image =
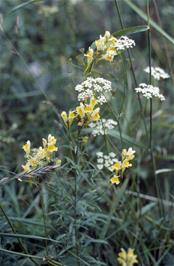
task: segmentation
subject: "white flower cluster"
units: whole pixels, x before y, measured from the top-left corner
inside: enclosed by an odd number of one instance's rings
[[[126,36],[121,36],[117,41],[116,46],[117,50],[124,50],[129,48],[133,48],[135,45],[135,41],[131,39]]]
[[[108,155],[104,155],[103,152],[97,152],[97,168],[100,170],[102,170],[105,166],[109,171],[113,171],[111,167],[112,167],[115,162],[118,161],[116,157],[116,154],[112,152],[111,151]]]
[[[166,100],[165,99],[165,98],[161,93],[160,95],[160,91],[158,87],[154,87],[153,85],[148,85],[144,83],[140,83],[138,88],[135,88],[135,91],[138,93],[142,93],[142,95],[148,99],[152,98],[153,97],[159,98],[162,101]]]
[[[79,93],[78,96],[78,100],[80,101],[84,101],[87,99],[92,97],[93,96],[97,98],[98,103],[102,105],[102,104],[107,102],[108,100],[108,93],[110,93],[112,91],[111,82],[105,79],[101,78],[96,78],[88,77],[85,81],[80,84],[76,85],[75,90]]]
[[[110,130],[114,129],[117,124],[117,122],[112,119],[101,119],[99,120],[95,123],[91,123],[90,122],[89,127],[93,129],[92,131],[92,135],[96,136],[97,135],[104,135],[108,134],[109,130]]]
[[[165,72],[162,68],[158,67],[151,67],[151,73],[154,78],[154,79],[158,80],[162,79],[166,79],[170,77],[168,73]],[[143,70],[147,73],[150,73],[150,67],[147,67]]]

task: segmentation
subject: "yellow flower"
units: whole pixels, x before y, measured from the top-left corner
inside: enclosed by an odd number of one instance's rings
[[[31,149],[30,146],[31,146],[30,141],[27,141],[27,143],[23,145],[23,148],[27,155],[27,160],[25,165],[22,165],[24,172],[29,172],[35,168],[44,166],[51,162],[53,162],[60,165],[60,159],[58,163],[57,159],[53,159],[53,153],[57,151],[59,149],[56,146],[57,139],[53,136],[50,134],[49,134],[47,139],[42,138],[43,147],[35,148]]]
[[[90,116],[90,120],[89,118],[90,121],[88,122],[95,122],[99,120],[100,118],[100,112],[99,114],[100,108],[99,107],[94,110],[92,112]]]
[[[111,166],[112,170],[114,170],[118,171],[122,169],[122,163],[119,161],[117,161],[117,163],[116,161],[112,167]]]
[[[129,160],[133,160],[135,156],[134,153],[136,152],[131,148],[127,149],[129,150],[123,149],[122,152],[122,158],[124,159],[125,158]]]
[[[122,164],[122,168],[123,170],[127,168],[132,167],[132,164],[128,161],[130,160],[127,159],[123,160]]]
[[[30,162],[29,164],[28,162],[24,165],[22,165],[22,167],[25,173],[26,172],[30,172],[31,170]]]
[[[110,180],[112,184],[116,184],[116,185],[120,184],[120,177],[115,175],[110,179]]]
[[[112,62],[114,58],[114,57],[117,53],[115,49],[111,48],[109,48],[105,51],[107,52],[102,56],[102,60],[103,59],[107,61]]]
[[[29,140],[22,146],[24,147],[22,147],[26,154],[29,155],[30,153],[31,146],[31,142]]]
[[[100,39],[96,40],[95,43],[97,50],[98,51],[104,51],[106,49],[106,45],[105,38],[100,36]]]
[[[93,49],[89,47],[89,48],[86,54],[83,55],[87,58],[87,63],[88,65],[91,64],[94,58],[94,50]]]
[[[134,254],[134,249],[129,248],[127,253],[122,247],[121,250],[118,255],[118,261],[121,266],[133,266],[133,265],[138,263],[137,256],[138,255]]]
[[[100,118],[100,108],[98,108],[94,109],[97,103],[97,100],[93,97],[92,97],[89,104],[86,104],[80,103],[80,106],[77,106],[76,109],[77,116],[79,121],[78,124],[80,126],[88,125],[91,122],[98,121]]]
[[[64,110],[61,114],[61,116],[65,124],[68,128],[70,128],[76,116],[74,111],[70,111],[68,115]]]
[[[85,117],[85,107],[83,103],[81,103],[79,104],[81,105],[76,107],[76,112],[78,116],[82,119]]]
[[[108,39],[107,43],[107,47],[111,49],[114,49],[116,53],[116,49],[117,39],[113,36],[112,36]]]
[[[43,143],[43,146],[46,151],[50,153],[52,153],[58,150],[59,149],[55,146],[57,141],[55,137],[50,134],[48,136],[48,140],[44,139],[44,138],[42,139]]]
[[[111,181],[113,184],[117,184],[118,181],[114,178],[116,177],[120,177],[119,176],[123,177],[124,172],[127,168],[132,167],[132,164],[130,162],[134,159],[135,155],[134,156],[135,151],[131,148],[127,149],[129,150],[123,149],[122,152],[122,161],[117,161],[113,164],[111,168],[114,172],[115,170],[115,175],[113,178],[113,180],[111,177]],[[116,180],[116,182],[113,181]]]

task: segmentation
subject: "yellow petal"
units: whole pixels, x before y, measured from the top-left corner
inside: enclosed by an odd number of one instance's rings
[[[117,163],[116,161],[112,167],[111,166],[112,170],[114,170],[118,171],[122,169],[122,165],[121,162],[117,161]]]
[[[67,114],[64,110],[61,114],[61,116],[64,122],[66,123],[68,119]]]

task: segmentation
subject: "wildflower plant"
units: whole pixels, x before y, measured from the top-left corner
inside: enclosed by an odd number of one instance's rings
[[[123,29],[118,32],[112,33],[108,30],[91,44],[82,57],[81,65],[75,73],[77,81],[76,86],[72,86],[72,92],[76,98],[76,104],[71,104],[67,111],[61,102],[57,107],[57,102],[48,101],[55,111],[56,117],[52,126],[57,132],[56,137],[49,134],[47,138],[43,138],[41,146],[35,148],[29,140],[22,146],[25,153],[25,162],[22,166],[23,171],[15,176],[14,180],[24,180],[21,178],[40,177],[41,181],[35,190],[31,191],[32,187],[28,186],[26,191],[35,198],[24,214],[21,220],[21,229],[18,225],[19,207],[12,194],[11,203],[15,202],[15,212],[11,214],[9,219],[0,203],[1,211],[9,226],[13,233],[9,237],[18,237],[24,258],[20,265],[30,265],[29,258],[35,260],[30,263],[38,266],[37,260],[49,265],[74,266],[103,266],[110,265],[133,266],[137,264],[146,265],[153,265],[158,254],[152,255],[151,250],[156,250],[153,243],[159,244],[155,238],[159,239],[163,235],[164,243],[160,248],[160,255],[168,246],[170,237],[167,230],[166,221],[170,216],[162,218],[155,213],[165,211],[159,197],[148,197],[141,192],[141,181],[143,186],[150,173],[152,187],[157,180],[156,159],[154,154],[152,136],[152,122],[153,101],[157,99],[163,102],[166,98],[152,81],[151,76],[157,80],[166,79],[170,76],[160,68],[152,67],[149,59],[149,65],[144,71],[149,74],[149,83],[138,83],[130,49],[135,48],[135,41],[126,35],[149,31],[150,25]],[[38,12],[45,17],[61,12],[61,6],[55,8],[44,6]],[[27,223],[34,225],[32,234],[25,244],[21,245],[31,231]],[[61,160],[56,156],[59,149],[57,143],[57,136],[61,143]],[[70,12],[72,7],[66,0],[62,6]],[[52,177],[48,180],[42,181],[42,177],[51,171]],[[10,178],[0,180],[0,186],[10,182]],[[135,247],[136,252],[131,247],[127,250],[120,248],[126,246]],[[120,14],[117,1],[114,2],[120,18]],[[162,219],[164,233],[159,231]],[[147,238],[148,231],[152,232],[151,236],[153,240]],[[120,250],[116,259],[115,250]],[[149,100],[144,103],[141,96]],[[20,199],[23,191],[19,189]],[[97,69],[99,61],[101,69]],[[146,118],[149,111],[150,119]],[[30,195],[26,201],[30,202]],[[147,246],[144,253],[143,246]],[[24,202],[21,208],[25,209]],[[149,198],[152,203],[148,204]],[[81,1],[70,1],[75,3]],[[108,65],[111,72],[107,70]],[[147,107],[150,101],[149,110]],[[19,193],[14,189],[14,193]],[[156,222],[156,217],[160,218]],[[143,254],[149,252],[150,255]],[[30,249],[33,244],[34,248]]]

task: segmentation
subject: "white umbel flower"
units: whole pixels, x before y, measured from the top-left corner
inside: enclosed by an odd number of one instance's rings
[[[133,48],[135,46],[135,42],[134,40],[129,38],[126,36],[122,36],[117,40],[116,47],[119,52],[119,50],[121,51],[126,49]]]
[[[105,168],[106,168],[110,171],[114,171],[112,169],[112,165],[117,161],[119,160],[116,158],[116,154],[112,152],[111,152],[107,155],[106,155],[102,152],[97,152],[97,167],[100,171],[101,170]]]
[[[112,90],[111,83],[111,82],[105,79],[101,78],[96,78],[88,77],[85,81],[80,84],[76,85],[75,89],[78,93],[78,100],[81,101],[85,101],[85,100],[94,96],[97,100],[98,103],[102,105],[102,104],[107,102],[108,101],[108,97]]]
[[[151,67],[151,74],[154,78],[155,79],[157,80],[170,78],[169,74],[165,72],[162,68],[158,67]],[[147,67],[143,70],[147,73],[150,73],[150,67]]]
[[[153,97],[158,98],[162,101],[166,100],[165,99],[165,98],[161,93],[160,95],[160,91],[158,87],[154,87],[153,85],[149,85],[144,83],[139,84],[139,87],[135,88],[135,90],[137,93],[141,93],[141,94],[148,99],[153,98]]]
[[[90,122],[89,127],[92,128],[92,135],[94,136],[101,135],[105,135],[109,133],[109,130],[111,130],[115,128],[117,124],[117,122],[112,119],[101,119],[99,120],[95,123],[91,123]]]

